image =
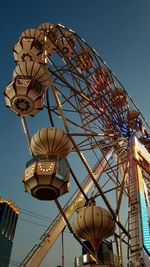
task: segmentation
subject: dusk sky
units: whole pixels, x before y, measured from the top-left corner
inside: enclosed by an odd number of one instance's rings
[[[15,114],[5,107],[3,92],[5,88],[12,78],[12,74],[15,67],[13,59],[13,47],[17,42],[22,32],[28,28],[36,28],[43,22],[47,22],[55,24],[59,23],[75,31],[79,36],[83,37],[90,46],[96,50],[107,63],[133,99],[148,122],[150,124],[150,27],[150,0],[144,0],[78,0],[74,1],[64,0],[53,1],[49,0],[37,1],[31,0],[21,1],[16,0],[12,1],[2,1],[0,15],[1,26],[0,51],[1,73],[0,85],[1,91],[1,110],[0,114],[1,128],[0,141],[1,153],[0,196],[6,199],[11,200],[21,209],[20,218],[18,221],[12,254],[10,267],[14,266],[21,262],[34,245],[39,242],[40,237],[57,213],[54,203],[50,202],[43,202],[33,198],[29,194],[25,193],[22,181],[22,174],[26,163],[30,158],[20,119]],[[65,241],[65,250],[66,256],[65,267],[73,266],[75,256],[80,255],[81,249],[77,242],[72,239],[70,232],[66,228]],[[59,237],[51,251],[41,265],[43,267],[55,267],[61,264],[61,258],[60,254],[61,246],[61,241]],[[33,212],[45,216],[43,220],[33,217]],[[35,127],[35,132],[39,127],[38,118],[33,118]],[[46,118],[40,125],[47,126]],[[31,212],[32,216],[26,215]]]

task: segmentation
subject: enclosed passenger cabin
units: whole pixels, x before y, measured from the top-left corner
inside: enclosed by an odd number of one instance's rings
[[[72,144],[68,136],[61,130],[52,126],[51,128],[44,128],[40,130],[32,137],[31,144],[31,148],[34,156],[33,159],[28,162],[26,168],[24,172],[23,179],[24,185],[27,192],[31,193],[32,196],[41,200],[53,200],[69,191],[69,177],[70,171],[68,163],[66,158],[72,150]]]
[[[115,228],[115,222],[112,217],[111,215],[106,209],[96,206],[94,202],[90,202],[87,206],[84,207],[79,209],[78,213],[73,223],[73,227],[76,234],[81,238],[89,241],[95,254],[93,258],[94,262],[98,264],[99,260],[98,257],[98,253],[99,247],[102,241],[107,238],[114,234]]]
[[[117,108],[123,108],[126,104],[127,106],[127,99],[126,92],[121,88],[116,88],[112,91],[111,96],[112,94],[112,99],[113,105]]]
[[[44,94],[48,88],[49,84],[49,75],[45,68],[39,64],[35,62],[24,62],[16,66],[13,76],[15,77],[13,79],[6,88],[4,92],[6,106],[19,115],[27,115],[34,116],[39,110],[43,109],[44,105]]]
[[[80,69],[83,70],[87,71],[88,70],[93,67],[93,58],[91,53],[89,49],[87,48],[82,48],[77,54],[77,58],[78,62],[77,63]]]
[[[68,31],[64,31],[61,35],[60,39],[58,39],[56,43],[58,47],[58,51],[61,57],[65,58],[66,57],[70,57],[74,54],[75,40],[73,36],[73,33],[72,33]]]
[[[109,72],[108,69],[107,69],[103,67],[100,67],[95,70],[95,74],[92,75],[92,77],[93,77],[95,81],[97,86],[97,90],[99,91],[104,90],[106,86],[108,86],[109,83],[111,79],[110,78]]]
[[[135,110],[129,110],[127,113],[127,115],[126,120],[130,128],[135,129],[133,128],[137,128],[137,124],[136,121],[139,117],[139,112]]]
[[[42,64],[44,64],[44,36],[42,32],[37,29],[26,29],[21,35],[19,41],[14,47],[13,51],[14,55],[14,61],[18,64],[21,62],[36,62]]]
[[[53,200],[69,191],[69,177],[70,171],[67,162],[67,160],[63,158],[55,156],[52,156],[48,158],[38,156],[40,157],[34,158],[30,161],[27,163],[23,178],[23,181],[25,186],[25,190],[30,193],[31,193],[32,196],[41,200]]]
[[[43,23],[38,27],[39,31],[43,33],[44,35],[44,43],[47,53],[47,54],[51,56],[55,51],[57,51],[56,43],[60,38],[60,34],[58,30],[56,25],[46,22],[47,23]]]

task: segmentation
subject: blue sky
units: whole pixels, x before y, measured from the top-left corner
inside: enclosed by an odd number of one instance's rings
[[[24,135],[19,118],[12,112],[5,108],[3,93],[5,87],[11,79],[15,65],[13,61],[13,55],[12,50],[20,35],[25,29],[37,27],[43,22],[60,23],[72,29],[87,41],[102,57],[113,71],[129,93],[140,109],[147,121],[150,122],[150,107],[149,103],[150,99],[150,21],[150,2],[147,0],[92,0],[94,1],[81,0],[71,1],[73,0],[53,1],[49,0],[37,1],[26,0],[25,2],[16,0],[12,1],[5,1],[1,4],[0,19],[1,23],[0,46],[1,77],[0,81],[1,95],[0,101],[1,109],[0,116],[1,126],[0,137],[1,157],[0,194],[3,198],[13,200],[18,207],[30,210],[44,215],[52,219],[57,211],[53,203],[44,203],[33,198],[29,195],[25,193],[21,179],[22,173],[29,156]],[[45,228],[19,220],[15,238],[12,256],[12,260],[20,262],[38,240]],[[58,240],[47,259],[41,265],[42,267],[49,266],[54,267],[61,263],[57,256],[60,249],[60,240]],[[66,233],[67,245],[72,244],[72,249],[66,263],[66,267],[72,266],[74,260],[74,256],[80,252],[80,249],[75,242],[71,239],[70,234]],[[38,128],[38,119],[35,119],[37,130]],[[45,221],[44,225],[49,225]]]

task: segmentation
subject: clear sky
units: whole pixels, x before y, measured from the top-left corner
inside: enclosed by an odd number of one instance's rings
[[[74,1],[70,0],[59,0],[55,1],[47,0],[28,0],[24,1],[14,0],[9,0],[1,2],[0,15],[1,26],[0,35],[0,55],[1,69],[0,73],[1,77],[0,82],[1,93],[0,104],[1,108],[0,117],[1,127],[0,134],[1,162],[0,166],[1,170],[0,177],[0,195],[5,199],[10,199],[19,207],[33,212],[38,213],[53,219],[57,211],[53,203],[46,203],[32,198],[29,194],[25,193],[21,177],[26,163],[29,159],[29,155],[20,120],[14,113],[5,108],[3,93],[5,87],[12,78],[12,74],[15,67],[12,50],[20,35],[25,29],[37,27],[43,22],[60,23],[72,29],[87,41],[101,56],[107,63],[127,90],[138,106],[146,119],[150,122],[150,41],[150,0],[78,0]],[[17,227],[11,261],[20,262],[30,250],[34,244],[36,244],[42,233],[46,229],[43,225],[48,225],[49,221],[44,221],[28,216],[22,210]],[[69,233],[66,233],[65,238],[67,240],[66,249],[67,258],[65,267],[73,266],[74,256],[80,254],[80,248],[73,242]],[[58,240],[45,261],[40,265],[43,267],[49,266],[54,267],[61,263],[58,255],[60,250],[60,240]],[[42,225],[33,224],[22,219],[32,221]],[[37,126],[38,130],[38,122],[35,118]],[[68,247],[70,249],[68,254]]]

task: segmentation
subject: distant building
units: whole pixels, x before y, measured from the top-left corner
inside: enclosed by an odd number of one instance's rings
[[[8,267],[10,259],[13,242],[14,235],[19,213],[19,209],[10,201],[5,200],[1,198],[0,199],[0,266],[3,267]]]

